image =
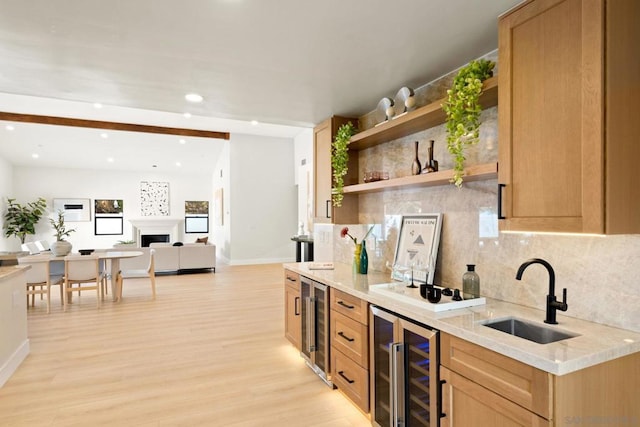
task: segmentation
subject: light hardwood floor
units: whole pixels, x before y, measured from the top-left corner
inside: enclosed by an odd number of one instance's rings
[[[0,391],[0,426],[86,426],[90,425],[139,426],[369,426],[371,422],[337,390],[331,390],[306,367],[298,353],[283,336],[283,272],[281,265],[221,267],[214,273],[157,277],[157,299],[152,301],[148,279],[125,279],[122,303],[114,303],[109,299],[97,310],[94,291],[83,293],[64,314],[58,298],[52,297],[51,314],[47,315],[44,300],[29,310],[29,333],[31,353]]]

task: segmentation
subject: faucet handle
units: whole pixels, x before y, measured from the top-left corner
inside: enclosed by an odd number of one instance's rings
[[[563,288],[563,297],[562,301],[558,307],[559,310],[563,311],[567,311],[568,307],[567,302],[566,304],[567,298],[567,288]]]

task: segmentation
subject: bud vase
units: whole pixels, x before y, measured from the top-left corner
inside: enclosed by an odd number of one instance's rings
[[[359,263],[359,273],[362,274],[367,274],[368,270],[368,256],[366,248],[366,243],[363,239],[361,246],[360,258]]]
[[[355,245],[355,246],[353,262],[353,272],[355,273],[359,273],[360,271],[360,259],[361,255],[362,245],[363,244],[359,243]]]

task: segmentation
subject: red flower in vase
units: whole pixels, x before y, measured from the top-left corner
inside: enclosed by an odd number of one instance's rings
[[[347,237],[347,236],[353,240],[354,244],[358,245],[358,243],[357,239],[350,234],[349,235],[349,231],[348,227],[343,227],[341,230],[340,234],[342,238]],[[371,226],[369,230],[367,232],[362,240],[365,240],[371,232],[375,226]]]

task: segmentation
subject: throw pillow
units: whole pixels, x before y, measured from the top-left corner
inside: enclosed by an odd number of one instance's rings
[[[202,243],[207,244],[208,240],[208,237],[204,237],[202,238],[198,238],[196,239],[196,243]]]

